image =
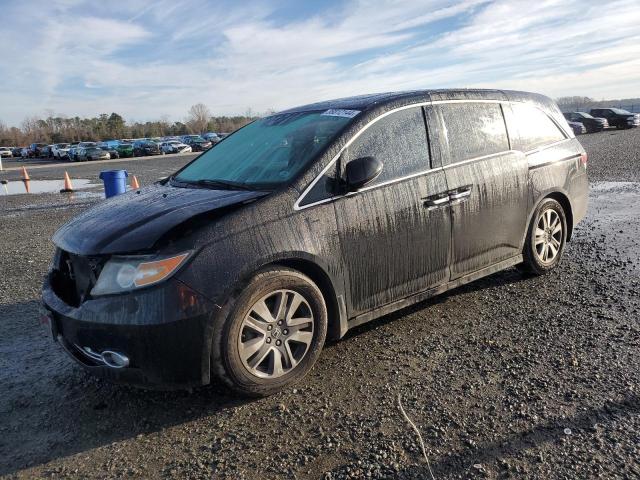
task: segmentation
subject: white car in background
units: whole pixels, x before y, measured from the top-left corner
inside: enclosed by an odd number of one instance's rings
[[[11,147],[0,147],[0,157],[11,157],[13,156],[12,152]]]
[[[181,142],[176,140],[169,141],[163,142],[159,145],[163,153],[192,153],[192,147]]]
[[[65,159],[68,158],[68,153],[70,148],[70,144],[66,143],[60,143],[53,145],[52,149],[51,149],[53,157],[59,160]]]

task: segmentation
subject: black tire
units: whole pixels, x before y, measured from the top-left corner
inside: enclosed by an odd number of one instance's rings
[[[542,275],[548,273],[560,264],[565,247],[568,229],[567,226],[566,215],[562,206],[559,202],[551,198],[545,198],[538,206],[532,217],[528,230],[523,251],[524,262],[518,266],[523,271],[535,275]],[[556,234],[551,241],[556,240],[559,244],[557,252],[551,260],[547,261],[543,261],[536,245],[536,235],[540,222],[544,222],[542,215],[548,211],[553,212],[559,219],[561,227],[560,237]],[[549,231],[544,234],[550,235]],[[545,248],[543,244],[541,251]],[[545,238],[552,238],[548,236]]]
[[[298,271],[284,267],[272,267],[258,272],[242,291],[236,293],[224,305],[220,315],[221,320],[215,323],[212,338],[211,367],[212,374],[233,390],[247,396],[267,396],[278,392],[302,379],[311,369],[320,355],[326,336],[328,319],[326,306],[322,293],[310,278]],[[313,315],[313,336],[306,352],[297,365],[279,378],[262,378],[253,374],[243,363],[240,355],[238,343],[242,333],[243,321],[256,302],[268,295],[279,290],[289,290],[302,295],[307,302]]]

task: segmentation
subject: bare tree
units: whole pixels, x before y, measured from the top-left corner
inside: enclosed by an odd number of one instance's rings
[[[187,125],[190,130],[195,133],[200,133],[204,132],[207,127],[211,114],[208,108],[202,103],[199,103],[194,105],[190,108],[186,122]]]

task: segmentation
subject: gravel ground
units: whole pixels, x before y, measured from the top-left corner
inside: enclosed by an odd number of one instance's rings
[[[358,328],[341,341],[327,346],[314,370],[300,385],[266,399],[241,400],[214,385],[189,392],[153,392],[112,385],[87,375],[60,350],[38,324],[39,287],[53,251],[49,238],[59,225],[97,199],[39,195],[0,197],[0,259],[0,475],[22,478],[329,478],[431,478],[416,436],[399,412],[397,396],[422,433],[434,478],[631,478],[640,476],[640,245],[640,182],[639,173],[640,129],[587,135],[580,138],[588,153],[592,188],[588,218],[578,227],[561,266],[547,277],[524,277],[513,268]],[[143,163],[122,164],[126,169],[140,168],[143,184],[157,179],[185,160],[155,159]],[[95,178],[99,165],[75,166],[76,178]]]

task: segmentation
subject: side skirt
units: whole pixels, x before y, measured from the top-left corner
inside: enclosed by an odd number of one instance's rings
[[[427,299],[447,291],[508,268],[523,262],[523,256],[520,254],[515,256],[461,277],[455,280],[396,301],[357,316],[348,321],[348,328],[350,329],[396,311]]]

